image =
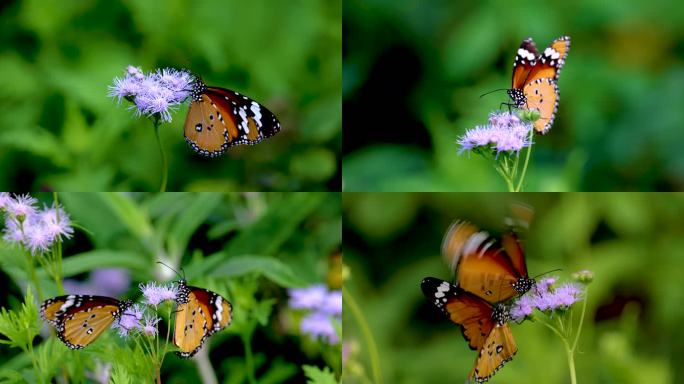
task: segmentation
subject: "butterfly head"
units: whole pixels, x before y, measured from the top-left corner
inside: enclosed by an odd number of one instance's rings
[[[202,96],[205,92],[207,88],[205,83],[203,81],[199,76],[195,76],[192,84],[192,88],[191,93],[192,101],[198,102],[202,101]]]
[[[507,92],[509,96],[513,101],[515,105],[515,106],[519,108],[524,106],[527,104],[527,100],[522,90],[520,89],[512,88],[514,89],[508,89]]]
[[[501,303],[493,304],[492,311],[492,318],[497,325],[503,325],[507,323],[510,319],[510,311],[505,305]]]
[[[520,294],[523,294],[529,291],[536,283],[536,281],[532,278],[520,277],[517,281],[512,284],[514,290]]]

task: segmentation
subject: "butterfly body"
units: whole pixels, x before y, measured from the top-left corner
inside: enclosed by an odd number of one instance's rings
[[[201,288],[189,286],[183,278],[178,284],[179,290],[176,300],[178,307],[176,311],[174,334],[174,344],[179,348],[178,355],[185,358],[191,357],[199,351],[208,337],[229,325],[232,320],[232,306],[230,302],[217,293]]]
[[[464,337],[468,342],[470,348],[479,352],[468,379],[480,383],[485,382],[492,376],[505,364],[512,359],[517,351],[517,347],[508,323],[510,316],[506,307],[500,303],[492,304],[475,295],[447,282],[437,278],[427,277],[421,283],[421,288],[425,296],[453,322],[460,326]]]
[[[115,321],[119,320],[125,310],[131,306],[132,302],[127,300],[121,301],[110,297],[86,295],[66,295],[52,298],[43,302],[40,311],[41,317],[56,328],[59,339],[72,349],[81,349],[90,344]]]
[[[262,105],[251,99],[237,92],[219,87],[207,87],[202,80],[196,79],[191,94],[191,103],[184,127],[184,135],[186,141],[194,151],[203,156],[216,157],[222,154],[230,147],[236,145],[254,145],[269,137],[273,136],[280,131],[280,124],[275,115]]]
[[[512,88],[507,91],[515,107],[538,111],[540,115],[539,120],[535,121],[534,126],[535,131],[542,134],[548,132],[552,125],[556,114],[559,97],[557,83],[558,77],[567,57],[570,45],[570,37],[564,36],[553,41],[541,54],[537,52],[536,46],[531,38],[523,40],[517,52],[513,67]]]

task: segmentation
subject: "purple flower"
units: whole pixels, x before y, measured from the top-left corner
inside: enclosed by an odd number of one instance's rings
[[[532,144],[529,135],[532,125],[528,123],[524,123],[515,114],[507,113],[491,113],[489,119],[489,125],[485,126],[478,126],[473,129],[467,130],[464,136],[458,139],[457,142],[460,146],[459,154],[480,147],[485,147],[493,150],[497,152],[517,152],[526,147]]]
[[[44,226],[44,230],[49,237],[54,240],[65,238],[71,238],[73,231],[70,218],[61,206],[53,206],[50,208],[45,207],[43,211],[39,213],[40,219]]]
[[[33,254],[43,253],[49,251],[54,241],[54,237],[47,231],[44,223],[37,223],[30,225],[28,221],[24,225],[24,244],[30,251]]]
[[[303,318],[300,325],[301,332],[309,335],[315,339],[320,338],[330,344],[336,344],[339,342],[339,338],[330,317],[325,314],[318,312],[313,312]]]
[[[112,325],[112,328],[117,329],[120,336],[125,337],[135,330],[141,330],[142,328],[141,322],[143,318],[144,309],[141,305],[135,304],[127,309],[121,316],[119,320]]]
[[[5,210],[13,200],[11,196],[8,192],[0,192],[0,210]]]
[[[5,227],[3,231],[3,239],[8,242],[18,244],[23,244],[25,240],[24,232],[21,225],[17,222],[15,218],[7,216],[5,222]]]
[[[174,300],[178,293],[178,288],[175,284],[167,285],[159,285],[154,282],[152,282],[145,284],[140,284],[139,287],[143,294],[145,299],[146,303],[155,307],[162,302],[168,300]]]
[[[318,309],[324,304],[328,294],[328,290],[326,286],[322,284],[316,284],[306,288],[297,288],[289,289],[290,300],[289,303],[290,307],[296,309]]]
[[[323,313],[334,316],[342,316],[342,291],[331,291],[327,296],[327,297],[323,304],[321,305],[320,310]]]
[[[10,200],[7,206],[7,210],[12,216],[16,217],[19,221],[23,221],[27,217],[32,215],[36,213],[36,209],[35,204],[37,203],[37,199],[34,198],[27,194],[23,195],[15,195],[14,199]]]
[[[158,331],[157,325],[161,319],[161,318],[154,316],[144,316],[144,323],[142,326],[142,330],[146,335],[151,336],[153,337],[157,335]]]
[[[190,94],[194,77],[187,71],[165,68],[146,75],[138,67],[128,66],[125,76],[121,78],[115,78],[113,85],[109,86],[108,96],[116,98],[119,103],[124,99],[134,102],[133,108],[137,116],[159,116],[162,121],[170,122],[172,110],[186,99]]]
[[[554,286],[557,281],[557,277],[549,277],[538,282],[533,289],[518,299],[512,306],[510,312],[512,319],[516,321],[520,321],[532,314],[533,310],[537,309],[543,312],[548,312],[556,310],[566,310],[573,304],[582,299],[583,292],[582,287],[574,283],[568,283],[562,284],[556,287]]]

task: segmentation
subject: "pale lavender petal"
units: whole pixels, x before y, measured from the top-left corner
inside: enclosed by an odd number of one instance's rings
[[[313,312],[302,319],[300,327],[302,333],[310,335],[312,338],[316,339],[320,338],[330,344],[336,344],[339,342],[339,338],[335,329],[329,316],[318,312]]]

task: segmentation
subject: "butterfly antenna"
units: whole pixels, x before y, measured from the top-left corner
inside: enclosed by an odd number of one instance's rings
[[[481,95],[480,96],[481,99],[482,97],[495,92],[500,91],[508,91],[508,89],[497,89],[492,91],[491,91]]]
[[[562,269],[556,269],[552,270],[542,273],[538,275],[533,278],[535,280],[539,277],[550,273],[562,271]]]
[[[182,276],[178,271],[161,261],[157,261],[158,264],[161,264],[165,266],[176,273],[178,276],[184,279],[184,271]],[[182,271],[183,271],[182,267],[181,270]]]

